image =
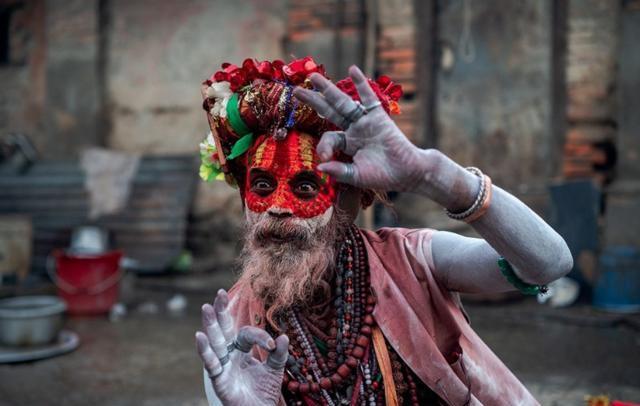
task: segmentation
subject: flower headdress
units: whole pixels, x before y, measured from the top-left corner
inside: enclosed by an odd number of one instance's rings
[[[202,84],[203,107],[206,112],[211,132],[200,145],[201,162],[200,175],[205,181],[225,179],[229,184],[241,184],[246,172],[245,154],[259,135],[270,134],[279,139],[286,137],[288,130],[295,129],[320,137],[324,131],[339,129],[335,125],[319,115],[309,106],[295,99],[292,93],[295,86],[314,88],[308,78],[314,72],[327,77],[323,66],[316,63],[310,56],[294,60],[287,64],[280,60],[258,62],[254,59],[247,59],[239,66],[224,62],[219,70]],[[390,114],[400,113],[397,102],[402,94],[401,86],[393,83],[387,76],[382,76],[375,80],[369,79],[370,85],[382,103],[382,107]],[[355,100],[359,100],[359,95],[350,77],[337,82],[336,86]]]

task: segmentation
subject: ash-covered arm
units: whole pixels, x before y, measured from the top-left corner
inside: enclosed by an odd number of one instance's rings
[[[473,293],[506,291],[515,289],[501,273],[497,263],[498,258],[502,256],[510,262],[517,276],[525,282],[539,285],[548,283],[568,273],[573,265],[572,256],[563,238],[521,201],[502,189],[493,185],[490,205],[485,214],[470,224],[483,239],[464,237],[453,233],[441,231],[434,233],[431,245],[436,277],[450,290]],[[479,190],[480,179],[437,151],[423,151],[424,160],[430,161],[428,174],[414,191],[431,198],[454,212],[463,210],[471,205]]]
[[[345,130],[325,132],[317,146],[318,155],[323,162],[317,167],[340,181],[365,189],[412,192],[428,197],[454,213],[463,211],[472,205],[480,187],[479,178],[466,170],[439,151],[419,149],[410,142],[385,111],[367,79],[357,67],[353,66],[348,70],[362,102],[360,106],[327,79],[315,73],[309,78],[317,91],[297,87],[294,94],[299,100],[312,106],[317,112]],[[471,292],[493,292],[515,289],[503,278],[497,263],[499,256],[503,256],[511,263],[520,279],[531,284],[547,283],[569,272],[572,266],[572,257],[563,239],[539,217],[515,197],[494,186],[491,203],[486,213],[471,224],[484,239],[472,239],[445,232],[434,233],[431,246],[435,265],[436,277],[451,290]],[[352,163],[341,162],[334,159],[339,150],[352,157]]]

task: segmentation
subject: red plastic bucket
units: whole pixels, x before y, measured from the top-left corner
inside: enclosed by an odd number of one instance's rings
[[[53,256],[55,263],[55,275],[50,274],[58,289],[58,295],[67,303],[69,315],[95,315],[107,313],[118,298],[119,284],[122,274],[120,269],[121,251],[113,251],[97,255],[76,255],[61,251],[54,251]]]

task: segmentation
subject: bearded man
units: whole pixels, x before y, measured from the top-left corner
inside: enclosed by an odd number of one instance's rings
[[[530,405],[539,403],[470,328],[458,298],[458,292],[487,293],[518,289],[531,295],[544,290],[544,285],[569,272],[573,260],[563,239],[518,199],[496,186],[477,168],[463,168],[437,150],[416,148],[400,131],[388,114],[396,112],[401,90],[386,77],[370,80],[355,66],[349,69],[349,78],[333,84],[310,57],[288,63],[246,60],[241,67],[227,64],[202,86],[212,137],[202,145],[203,178],[222,178],[238,186],[244,205],[247,228],[241,260],[242,274],[230,292],[219,291],[213,305],[203,305],[203,332],[196,332],[197,350],[204,364],[206,393],[210,404],[237,405],[481,405]],[[409,191],[439,203],[452,218],[468,222],[483,239],[469,238],[441,230],[388,228],[374,232],[357,228],[353,223],[360,207],[370,204],[373,196],[385,191]]]

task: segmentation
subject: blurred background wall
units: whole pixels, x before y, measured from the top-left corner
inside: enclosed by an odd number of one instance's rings
[[[194,154],[207,129],[198,86],[225,61],[240,64],[245,57],[267,59],[314,56],[336,80],[345,76],[348,65],[358,63],[372,76],[385,73],[403,85],[405,92],[397,122],[410,139],[422,147],[438,147],[462,165],[476,165],[547,218],[555,218],[549,186],[574,179],[588,179],[604,197],[595,203],[605,242],[640,245],[638,233],[624,230],[640,228],[635,212],[640,208],[637,120],[638,94],[638,52],[631,52],[639,33],[640,2],[636,0],[524,0],[516,2],[505,0],[251,0],[239,1],[179,0],[0,0],[1,45],[0,54],[0,133],[21,132],[30,136],[43,159],[76,159],[80,151],[89,146],[101,146],[132,153],[159,155]],[[241,209],[236,193],[224,184],[199,185],[191,212],[188,239],[191,250],[210,257],[209,266],[231,263],[237,251]],[[435,227],[467,232],[461,225],[450,222],[433,203],[408,195],[395,195],[396,214],[376,213],[377,223]]]
[[[198,144],[209,131],[200,96],[201,83],[226,62],[240,64],[246,58],[289,60],[312,54],[334,80],[343,78],[350,64],[359,64],[369,76],[384,74],[403,85],[402,114],[393,118],[408,137],[419,146],[440,148],[463,166],[478,166],[497,183],[526,202],[566,238],[576,264],[570,276],[580,284],[581,302],[565,310],[539,306],[535,299],[509,300],[509,296],[463,297],[475,330],[544,405],[584,404],[587,394],[609,393],[616,398],[638,401],[640,318],[626,313],[640,310],[640,0],[0,0],[0,298],[55,292],[51,252],[74,244],[74,231],[90,224],[112,237],[110,247],[124,250],[126,275],[105,291],[121,292],[109,322],[105,317],[68,320],[67,326],[81,335],[82,345],[76,353],[46,362],[0,367],[0,403],[19,404],[95,404],[203,405],[201,365],[193,349],[193,332],[199,323],[200,304],[210,300],[215,289],[233,284],[233,270],[242,242],[242,207],[237,191],[222,182],[202,183],[198,177]],[[393,211],[379,205],[365,216],[375,226],[431,227],[472,235],[474,230],[445,216],[440,206],[412,194],[392,193]],[[552,306],[566,306],[576,300],[577,285],[564,279],[549,300]],[[121,210],[92,219],[95,202],[108,201],[115,195],[126,195]],[[26,143],[23,135],[33,142],[39,158],[29,167],[16,151]],[[473,300],[491,300],[492,306],[474,305]]]

